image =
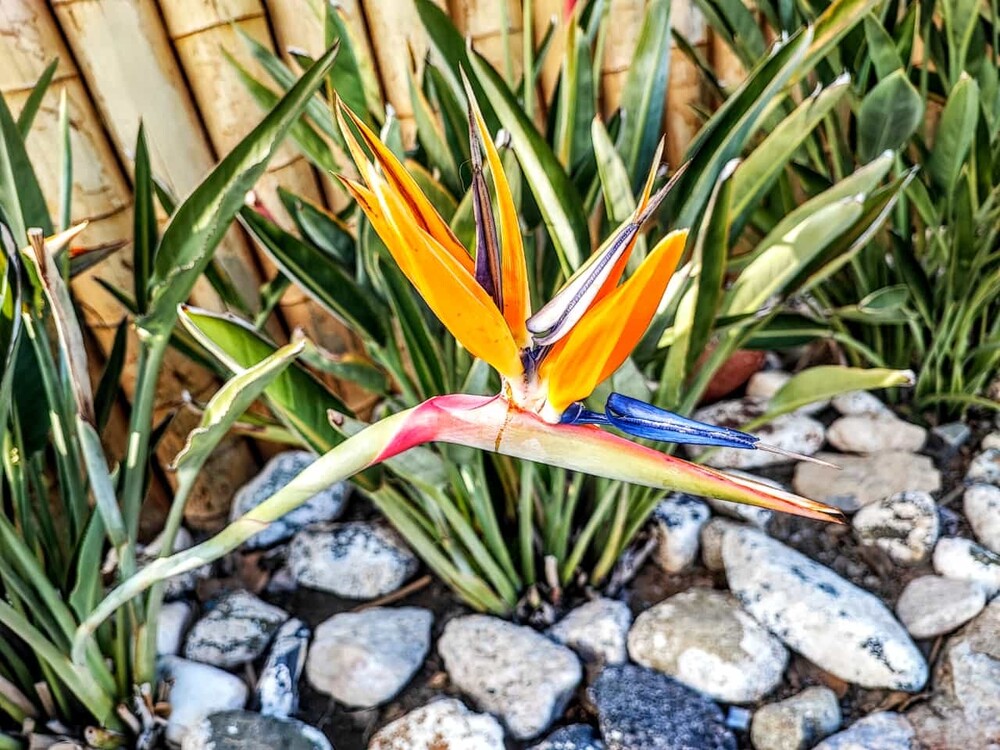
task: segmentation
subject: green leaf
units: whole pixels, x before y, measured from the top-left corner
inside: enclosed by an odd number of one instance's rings
[[[32,89],[17,118],[17,128],[23,141],[27,139],[37,113],[49,88],[59,63],[59,59],[55,58],[47,66]]]
[[[261,176],[283,137],[297,120],[332,65],[338,49],[331,47],[289,91],[278,104],[222,161],[179,207],[165,230],[156,255],[149,316],[141,322],[142,327],[158,335],[166,335],[175,319],[177,306],[185,301],[210,260],[233,218],[241,208],[246,194]]]
[[[627,169],[600,117],[595,117],[591,125],[591,138],[593,142],[606,212],[613,225],[617,226],[628,220],[635,210],[636,203]],[[629,260],[629,270],[633,271],[646,255],[646,238],[640,234]]]
[[[190,432],[184,445],[173,461],[173,468],[196,474],[234,424],[262,394],[289,366],[303,351],[306,345],[304,339],[282,347],[256,364],[236,374],[219,389],[204,408],[199,425]]]
[[[869,54],[879,79],[884,79],[895,71],[903,69],[904,65],[892,38],[879,21],[873,14],[868,14],[864,20],[864,28]]]
[[[350,229],[343,221],[307,200],[279,186],[278,191],[279,198],[291,217],[302,237],[316,246],[347,270],[354,268],[356,261],[356,246],[355,238]]]
[[[140,123],[137,139],[134,172],[133,254],[134,291],[136,307],[142,315],[147,311],[149,282],[154,263],[154,255],[158,240],[158,230],[154,204],[154,186],[144,125]]]
[[[534,196],[565,273],[568,277],[589,253],[590,241],[582,199],[553,152],[526,115],[503,80],[479,54],[472,54],[471,59],[472,70],[503,125],[510,134],[514,150],[531,191]]]
[[[979,22],[981,4],[980,0],[941,0],[939,8],[943,18],[948,47],[948,60],[949,78],[952,86],[957,85],[967,65],[972,38]],[[996,24],[997,20],[994,8],[992,22]]]
[[[69,596],[69,603],[78,619],[83,620],[94,609],[103,592],[101,570],[103,561],[105,537],[105,529],[99,513],[93,512],[77,551],[75,567],[75,584]]]
[[[25,147],[24,141],[2,96],[0,96],[0,219],[9,226],[15,245],[18,249],[26,247],[28,243],[27,230],[32,227],[39,227],[47,237],[53,233],[52,225],[46,206],[44,197]]]
[[[622,92],[623,129],[620,150],[630,177],[633,191],[640,188],[650,168],[660,135],[669,78],[670,46],[670,17],[671,3],[667,0],[654,0],[647,5],[640,34]]]
[[[595,115],[595,96],[590,57],[590,48],[584,35],[575,20],[570,20],[567,30],[567,40],[558,92],[559,96],[555,122],[554,151],[568,172],[572,172],[592,151],[590,135],[590,123]]]
[[[354,113],[370,126],[374,124],[370,113],[380,112],[382,108],[381,95],[377,75],[371,63],[358,53],[358,44],[349,26],[342,16],[343,8],[335,3],[326,3],[325,23],[326,47],[331,47],[339,42],[341,50],[329,75],[330,87],[350,108]]]
[[[834,0],[823,12],[816,21],[813,39],[799,69],[792,78],[791,83],[796,83],[811,72],[814,67],[834,49],[840,41],[878,5],[882,0]]]
[[[900,149],[921,124],[924,112],[924,103],[920,94],[910,82],[903,70],[898,70],[879,82],[862,101],[858,115],[858,154],[863,163],[869,162],[885,152]]]
[[[943,188],[949,196],[953,192],[975,137],[977,121],[979,116],[979,86],[975,80],[964,73],[958,83],[952,90],[942,112],[927,165],[928,171],[937,184]]]
[[[876,368],[855,368],[839,366],[817,366],[805,370],[795,375],[785,383],[771,399],[766,413],[759,418],[754,420],[754,424],[760,424],[814,402],[827,400],[841,394],[859,390],[870,390],[902,386],[911,386],[915,383],[913,371]]]
[[[129,327],[129,321],[124,317],[117,327],[112,347],[105,364],[104,370],[99,380],[94,399],[95,421],[98,431],[102,432],[107,424],[121,389],[121,378],[126,358]]]
[[[240,221],[279,268],[325,309],[357,332],[380,344],[384,343],[387,333],[383,314],[372,305],[371,295],[359,287],[351,275],[345,272],[336,259],[329,256],[320,248],[306,243],[281,228],[250,208],[244,208],[240,213]]]
[[[734,232],[738,232],[753,209],[763,198],[804,142],[823,119],[850,89],[850,77],[842,76],[824,88],[818,90],[802,102],[793,112],[783,119],[761,143],[750,154],[737,170],[733,178],[732,210],[734,215]]]
[[[440,170],[443,180],[453,192],[458,193],[462,188],[454,155],[448,145],[444,131],[429,103],[418,85],[412,70],[408,70],[408,83],[419,142],[427,154],[430,165]]]

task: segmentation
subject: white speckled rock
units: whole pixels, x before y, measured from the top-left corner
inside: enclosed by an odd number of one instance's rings
[[[966,474],[965,480],[967,484],[985,483],[1000,486],[1000,448],[991,448],[982,452],[975,457],[970,464]]]
[[[504,750],[503,730],[498,722],[491,715],[473,713],[463,703],[454,699],[441,699],[408,713],[379,730],[372,738],[367,750]]]
[[[292,618],[284,623],[276,634],[256,686],[256,695],[260,713],[269,716],[286,720],[297,711],[299,696],[298,689],[308,650],[310,631],[307,625],[297,618]]]
[[[803,414],[793,413],[781,416],[754,431],[761,441],[785,450],[811,455],[821,449],[824,442],[824,428],[821,423]],[[763,414],[767,407],[767,400],[745,398],[740,400],[721,401],[699,410],[693,415],[694,419],[712,424],[740,429],[742,425]],[[716,468],[737,469],[752,469],[792,462],[788,457],[763,451],[728,448],[720,448],[712,451],[706,458],[705,463]],[[685,450],[694,458],[705,452],[705,448],[689,446]]]
[[[635,663],[663,672],[716,700],[728,703],[754,702],[769,692],[779,683],[788,660],[788,653],[780,641],[758,624],[728,594],[703,588],[693,588],[671,597],[640,614],[628,635],[629,654]]]
[[[939,518],[936,504],[931,494],[921,491],[898,493],[861,508],[853,518],[852,523],[855,536],[862,545],[877,547],[885,552],[892,561],[899,565],[909,566],[919,564],[929,559],[939,534]]]
[[[814,750],[917,750],[913,728],[904,716],[893,712],[881,712],[871,714],[856,722],[846,730],[830,737],[815,747]]]
[[[369,608],[357,613],[347,612],[335,615],[324,622],[317,629],[306,661],[306,676],[313,687],[350,707],[373,707],[392,699],[407,684],[423,663],[430,646],[430,631],[434,615],[428,610],[416,607]]]
[[[320,730],[298,721],[276,718],[249,711],[235,710],[213,714],[185,734],[180,750],[276,750],[334,750],[329,742]]]
[[[751,398],[768,399],[772,398],[788,381],[792,377],[790,373],[780,370],[762,370],[753,374],[746,383],[746,396]]]
[[[700,536],[702,564],[709,570],[713,572],[723,572],[724,564],[722,556],[722,541],[726,532],[731,529],[743,529],[744,525],[725,518],[714,517],[705,525]]]
[[[994,750],[1000,746],[1000,631],[1000,600],[993,602],[976,618],[948,640],[936,666],[931,700],[914,708],[907,713],[923,749]]]
[[[977,583],[928,575],[911,580],[903,590],[896,604],[896,615],[914,638],[929,638],[951,632],[976,616],[986,605],[985,593],[981,585]]]
[[[926,441],[927,434],[924,428],[904,421],[891,415],[867,415],[845,416],[834,421],[827,429],[827,441],[839,450],[850,453],[874,454],[889,451],[904,451],[915,452],[920,450]]]
[[[558,729],[541,742],[532,746],[529,750],[605,750],[605,745],[601,740],[594,737],[593,730],[589,725],[581,724],[575,724]]]
[[[184,655],[187,659],[224,668],[232,668],[253,660],[262,655],[271,639],[288,616],[285,611],[263,601],[248,591],[236,590],[224,594],[217,598],[211,610],[192,627],[185,642]]]
[[[289,539],[299,530],[313,524],[335,520],[343,511],[351,486],[344,481],[333,485],[311,497],[306,502],[271,524],[243,544],[244,548],[250,549],[267,548]],[[231,509],[230,521],[234,520],[258,505],[286,485],[316,460],[316,455],[308,451],[297,450],[284,452],[273,457],[254,478],[236,492]]]
[[[622,663],[628,659],[626,644],[627,635],[633,616],[625,602],[599,597],[574,609],[547,631],[550,637],[574,650],[586,661],[605,665]]]
[[[987,484],[974,484],[965,491],[963,499],[963,511],[976,537],[982,545],[994,552],[1000,554],[1000,487]]]
[[[289,566],[299,584],[338,595],[345,598],[364,600],[385,595],[401,587],[418,570],[419,562],[399,535],[392,529],[380,524],[359,521],[305,529],[296,534],[290,545]]]
[[[905,631],[879,599],[845,580],[829,569],[756,530],[746,528],[727,532],[723,540],[723,559],[730,588],[750,614],[788,645],[822,668],[842,679],[864,687],[911,691],[919,691],[927,680],[927,664]]]
[[[975,582],[982,586],[988,599],[1000,593],[1000,556],[968,539],[957,537],[943,537],[938,542],[933,553],[933,566],[936,573],[947,578]]]
[[[176,601],[163,604],[157,623],[157,656],[175,655],[179,653],[185,632],[190,624],[193,614],[193,608],[190,603],[183,601]]]
[[[245,705],[249,691],[243,680],[221,669],[205,664],[190,661],[173,656],[160,658],[159,671],[162,679],[170,685],[170,702],[171,710],[166,729],[166,737],[169,742],[180,744],[187,732],[213,713],[241,708]]]
[[[833,406],[841,415],[846,416],[892,414],[891,410],[875,396],[865,391],[854,391],[847,393],[841,394],[833,398],[831,402]]]
[[[498,618],[482,615],[470,615],[452,619],[447,624],[437,646],[452,683],[476,701],[478,706],[500,717],[512,736],[518,739],[531,739],[542,733],[562,712],[583,676],[580,662],[571,650],[550,640],[529,627],[519,626]]]
[[[657,545],[654,559],[663,570],[670,573],[678,573],[692,564],[697,557],[700,531],[710,516],[709,507],[701,500],[689,495],[674,493],[659,504],[653,514],[653,526],[657,541]]]
[[[835,453],[820,453],[815,456],[841,467],[837,469],[804,462],[796,464],[792,487],[800,495],[835,506],[847,512],[853,512],[871,503],[899,492],[912,491],[937,492],[941,486],[940,474],[928,457],[905,452],[894,451],[868,456],[853,456]]]
[[[996,432],[993,432],[985,436],[982,441],[980,446],[983,451],[991,449],[1000,449],[1000,431]]]
[[[842,716],[836,693],[826,687],[809,687],[797,694],[782,701],[763,706],[754,713],[751,729],[751,737],[754,750],[809,750],[820,740],[836,731],[841,726]]]

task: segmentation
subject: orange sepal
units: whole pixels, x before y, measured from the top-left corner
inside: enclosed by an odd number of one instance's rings
[[[571,331],[555,345],[541,366],[540,374],[548,384],[548,402],[560,412],[573,403],[587,398],[597,385],[613,373],[624,361],[638,343],[652,319],[685,246],[687,229],[671,233],[661,240],[631,277],[590,309]]]

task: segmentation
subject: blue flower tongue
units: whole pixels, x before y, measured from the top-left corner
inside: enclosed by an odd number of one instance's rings
[[[586,424],[609,425],[608,420],[604,414],[588,410],[581,403],[573,403],[565,410],[560,419],[560,423],[565,424]]]
[[[759,441],[755,436],[729,428],[711,425],[693,420],[618,393],[612,393],[606,403],[605,414],[610,424],[620,430],[636,437],[689,445],[700,445],[752,449],[758,447]]]
[[[841,468],[828,462],[761,442],[757,437],[734,429],[711,425],[687,418],[618,393],[612,393],[606,403],[605,412],[607,423],[632,436],[680,444],[724,447],[761,450],[797,460],[810,462],[837,469]]]

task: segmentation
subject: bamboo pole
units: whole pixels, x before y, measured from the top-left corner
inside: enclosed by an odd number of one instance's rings
[[[57,18],[122,162],[130,163],[140,121],[144,123],[154,172],[180,196],[186,195],[212,167],[215,160],[156,9],[148,0],[51,0]],[[256,303],[261,279],[248,242],[238,231],[232,230],[216,252],[216,257],[242,296],[252,304]],[[205,299],[198,298],[194,301],[201,306],[218,307],[219,300],[211,295]]]
[[[565,46],[566,35],[564,19],[564,0],[533,0],[533,31],[536,48],[541,42],[552,20],[556,21],[556,26],[548,52],[540,73],[540,83],[543,100],[546,105],[550,101],[560,72]]]
[[[645,0],[610,0],[609,19],[603,59],[601,63],[601,111],[606,119],[620,107],[621,97],[643,22]]]
[[[260,119],[263,113],[239,80],[237,74],[221,53],[223,48],[256,77],[266,81],[267,75],[252,58],[238,35],[237,29],[273,50],[270,30],[261,0],[229,0],[225,3],[212,0],[158,0],[165,22],[213,146],[217,154],[228,153]],[[314,171],[301,154],[287,143],[279,149],[256,188],[257,198],[279,223],[290,227],[290,220],[277,195],[279,185],[311,201],[322,204],[322,198]],[[293,284],[282,298],[280,309],[289,327],[302,329],[312,338],[328,348],[343,348],[342,329],[334,326],[329,316],[318,312],[314,303]],[[262,253],[259,258],[269,277],[276,272],[274,265]]]
[[[27,143],[29,154],[50,205],[50,213],[56,213],[61,172],[57,105],[61,91],[65,91],[69,107],[73,158],[72,220],[92,222],[82,239],[89,244],[128,240],[131,235],[131,193],[73,60],[62,41],[50,10],[42,0],[4,0],[0,5],[0,27],[11,33],[0,34],[0,89],[14,112],[19,112],[35,82],[51,58],[60,58],[54,82],[44,100]],[[134,284],[127,251],[113,254],[93,271],[76,278],[72,284],[86,323],[102,351],[109,352],[115,329],[125,311],[96,283],[98,277],[127,290]],[[201,393],[214,385],[212,378],[176,353],[171,353],[158,382],[156,420],[163,418],[184,388]],[[201,492],[218,498],[252,468],[252,459],[245,441],[233,441],[231,447],[243,460],[213,461],[203,475]],[[174,459],[191,425],[175,421],[161,440],[156,454],[163,465]],[[123,375],[123,387],[130,398],[135,392],[135,344],[132,340]]]
[[[360,0],[368,30],[368,36],[380,75],[383,91],[388,102],[394,109],[399,119],[405,144],[412,146],[415,141],[416,131],[409,91],[408,76],[411,65],[410,56],[417,61],[417,74],[421,74],[423,62],[428,52],[428,40],[413,0]],[[434,0],[436,4],[445,9],[444,0]]]
[[[522,9],[520,0],[449,0],[449,12],[457,28],[462,35],[471,39],[474,48],[487,59],[490,63],[504,78],[511,87],[515,87],[521,75],[523,58],[521,53],[522,41]]]
[[[702,125],[702,120],[696,108],[702,103],[701,75],[696,65],[673,43],[670,52],[670,77],[664,123],[666,140],[665,147],[666,159],[671,168],[676,168],[683,162],[685,151]],[[695,50],[703,55],[707,53],[709,42],[707,26],[700,10],[694,5],[693,0],[675,0],[671,10],[671,24],[691,45]]]

